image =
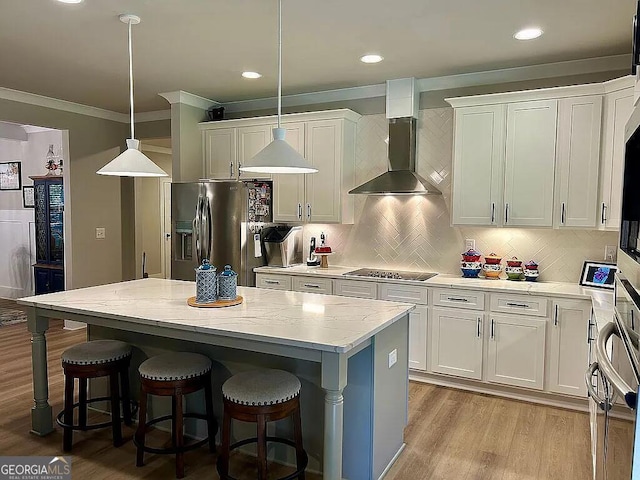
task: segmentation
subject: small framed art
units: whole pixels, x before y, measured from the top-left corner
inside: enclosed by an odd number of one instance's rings
[[[21,162],[4,162],[0,164],[0,190],[20,190],[22,186],[21,181]]]
[[[24,208],[34,208],[35,206],[34,190],[34,186],[24,186],[22,192],[23,190],[23,204]]]
[[[617,271],[617,266],[613,263],[590,261],[585,261],[583,267],[580,281],[580,285],[588,287],[594,287],[614,290],[615,275]]]

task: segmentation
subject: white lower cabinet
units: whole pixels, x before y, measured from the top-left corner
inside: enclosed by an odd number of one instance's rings
[[[428,314],[427,306],[417,305],[414,311],[409,314],[409,368],[423,371],[427,369],[427,336]]]
[[[377,285],[375,282],[359,280],[351,280],[337,279],[333,281],[334,290],[333,291],[334,295],[360,298],[377,299]]]
[[[577,300],[555,300],[554,305],[554,311],[550,330],[549,367],[548,390],[552,392],[580,396],[586,396],[586,388],[584,379],[585,363],[588,354],[587,331],[591,307],[590,302]]]
[[[478,380],[482,378],[483,324],[484,314],[466,311],[459,309],[449,309],[433,308],[430,324],[430,365],[433,372]]]
[[[260,288],[264,288],[282,290],[292,290],[292,284],[291,277],[289,276],[274,274],[262,274],[258,273],[256,276],[256,287]]]
[[[492,315],[490,319],[487,355],[487,381],[497,383],[540,390],[544,389],[545,330],[547,319],[541,319],[529,317],[522,315]]]

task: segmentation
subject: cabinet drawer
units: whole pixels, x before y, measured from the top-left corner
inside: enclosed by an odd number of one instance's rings
[[[498,312],[518,313],[528,315],[539,316],[544,317],[548,315],[548,302],[547,298],[516,295],[492,294],[490,303],[491,311]]]
[[[291,290],[291,277],[284,275],[258,274],[256,276],[256,286],[259,288],[265,288],[283,290]]]
[[[402,302],[426,305],[428,291],[426,287],[415,286],[386,283],[378,284],[378,299],[383,300]]]
[[[338,279],[334,281],[334,295],[362,298],[375,299],[377,298],[377,285],[375,282],[354,280],[346,280]]]
[[[433,306],[442,306],[464,308],[476,310],[484,310],[485,298],[484,293],[471,291],[450,289],[433,289]]]
[[[292,280],[293,291],[327,294],[332,294],[332,280],[329,278],[307,277],[299,276],[293,276],[291,280]]]

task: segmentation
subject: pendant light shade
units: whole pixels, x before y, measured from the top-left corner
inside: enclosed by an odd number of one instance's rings
[[[133,78],[132,51],[132,36],[131,29],[132,25],[140,23],[140,18],[134,15],[124,14],[118,18],[124,23],[128,24],[129,75],[129,79],[130,91],[129,90],[130,104],[131,138],[126,140],[127,146],[127,150],[122,153],[102,168],[96,172],[96,174],[126,177],[165,177],[169,175],[165,172],[139,150],[139,141],[135,139],[134,132]]]
[[[281,128],[282,66],[282,13],[281,0],[278,0],[278,97],[277,128],[273,128],[273,134],[274,140],[256,155],[240,167],[240,171],[256,173],[291,174],[315,173],[319,170],[312,165],[299,153],[288,144],[285,139],[285,129]]]

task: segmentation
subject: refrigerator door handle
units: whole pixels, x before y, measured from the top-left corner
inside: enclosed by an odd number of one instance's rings
[[[201,213],[202,195],[199,195],[197,202],[195,215],[192,226],[193,243],[195,244],[196,256],[198,265],[202,264],[201,243],[200,233],[201,223]]]
[[[211,257],[212,233],[211,228],[212,224],[211,219],[211,211],[208,196],[203,197],[201,212],[202,222],[202,234],[203,240],[202,244],[203,248],[203,258],[210,259]]]

